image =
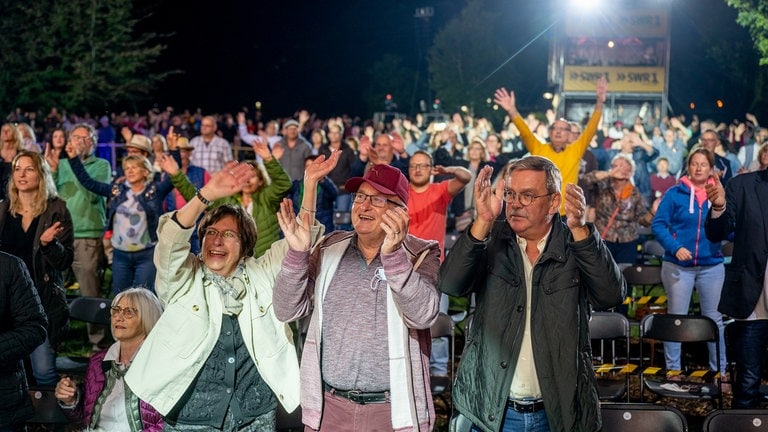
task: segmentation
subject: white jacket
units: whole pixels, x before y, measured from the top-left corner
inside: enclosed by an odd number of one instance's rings
[[[184,229],[172,220],[170,212],[161,217],[158,228],[158,244],[155,250],[154,262],[158,270],[155,286],[158,296],[165,306],[165,311],[144,342],[125,377],[126,382],[137,396],[152,405],[160,414],[167,415],[190,386],[212,351],[220,333],[223,311],[221,295],[215,287],[204,287],[202,263],[197,256],[189,254],[190,245],[189,241],[193,228]],[[246,258],[245,263],[245,275],[251,281],[238,319],[245,345],[261,376],[275,394],[287,412],[292,412],[299,404],[300,382],[298,360],[290,327],[276,319],[272,307],[272,293],[274,282],[288,247],[284,240],[276,242],[260,259]],[[322,233],[321,225],[315,224],[312,229],[313,240],[318,239]]]

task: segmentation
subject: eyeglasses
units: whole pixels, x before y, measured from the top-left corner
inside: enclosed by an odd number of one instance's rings
[[[433,166],[430,164],[411,164],[408,169],[417,171],[423,169],[429,169]]]
[[[550,193],[539,195],[535,195],[529,192],[517,193],[513,190],[505,189],[503,195],[504,201],[510,204],[514,203],[517,200],[523,208],[524,207],[531,205],[536,198],[548,196],[554,193]]]
[[[126,319],[132,319],[136,317],[138,312],[135,308],[129,307],[124,307],[122,308],[118,306],[112,306],[110,309],[110,316],[114,317],[121,315]]]
[[[213,228],[209,228],[205,230],[204,236],[208,238],[213,239],[219,236],[221,236],[222,241],[231,242],[239,240],[239,235],[237,232],[230,230],[219,231]]]
[[[388,202],[394,205],[399,207],[403,207],[402,205],[392,200],[388,199],[382,195],[369,195],[362,193],[356,192],[358,193],[353,193],[353,199],[354,203],[363,204],[369,197],[372,206],[381,208],[385,207]]]
[[[75,142],[85,142],[89,143],[92,142],[92,138],[89,136],[70,135],[70,139]]]

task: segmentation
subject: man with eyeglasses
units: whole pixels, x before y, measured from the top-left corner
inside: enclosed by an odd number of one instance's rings
[[[557,166],[562,175],[563,187],[567,184],[577,184],[581,159],[597,129],[601,118],[603,105],[606,99],[607,87],[607,80],[601,77],[596,83],[596,103],[592,114],[583,132],[576,140],[572,140],[571,127],[568,120],[561,118],[554,121],[549,128],[549,143],[543,143],[532,133],[516,108],[515,96],[513,91],[507,91],[504,87],[497,89],[494,95],[494,102],[507,111],[512,121],[519,130],[521,139],[530,153],[548,158]],[[563,203],[560,208],[560,213],[564,216],[565,208]],[[566,192],[564,188],[561,192],[564,196]]]
[[[459,414],[453,418],[453,430],[461,432],[515,430],[537,431],[596,431],[600,429],[599,406],[592,364],[588,324],[590,307],[599,310],[616,306],[623,301],[626,291],[626,282],[594,226],[586,221],[586,205],[582,189],[574,184],[566,184],[564,200],[561,194],[561,174],[552,161],[539,156],[529,156],[511,163],[504,178],[493,188],[491,184],[492,167],[484,167],[477,176],[474,189],[477,217],[469,229],[457,241],[441,267],[440,290],[454,296],[476,295],[476,309],[469,339],[473,341],[465,348],[452,395],[453,402]],[[506,205],[506,220],[498,220],[504,201]],[[561,201],[565,201],[565,217],[558,215]]]
[[[233,152],[229,142],[216,134],[217,128],[216,119],[212,116],[204,116],[201,121],[200,135],[189,141],[194,150],[191,159],[192,164],[203,168],[212,174],[222,170],[225,165],[234,159]],[[180,129],[174,128],[175,130],[180,131]]]
[[[351,425],[364,425],[364,430],[428,431],[433,429],[435,417],[429,382],[429,329],[438,316],[439,294],[436,283],[440,252],[437,242],[423,240],[408,234],[410,219],[406,205],[409,201],[409,182],[396,167],[375,164],[363,177],[354,177],[345,182],[346,190],[353,194],[352,217],[353,232],[336,231],[323,238],[318,245],[310,250],[309,235],[298,237],[280,221],[290,248],[276,281],[273,305],[277,319],[288,322],[311,315],[301,362],[301,403],[304,423],[308,430],[333,431],[350,430]]]
[[[64,152],[61,159],[55,158],[46,148],[45,157],[50,166],[59,195],[66,203],[67,208],[73,216],[72,220],[74,232],[74,259],[72,265],[72,270],[79,285],[81,296],[102,297],[102,283],[99,273],[100,264],[104,263],[104,249],[102,239],[106,222],[106,198],[89,191],[78,181]],[[103,183],[109,183],[113,177],[110,162],[94,155],[98,136],[92,126],[83,123],[75,126],[69,134],[68,146],[78,149],[83,166],[90,177],[96,181]],[[104,326],[87,323],[88,337],[94,351],[100,350],[99,345],[103,340],[105,333]]]

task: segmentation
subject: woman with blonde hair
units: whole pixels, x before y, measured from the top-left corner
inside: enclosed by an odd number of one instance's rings
[[[66,149],[73,172],[83,187],[96,194],[108,197],[106,230],[112,230],[111,243],[114,249],[112,267],[112,292],[116,294],[132,286],[141,286],[153,290],[156,271],[153,262],[154,247],[157,242],[157,226],[159,218],[163,213],[163,200],[174,189],[168,176],[161,180],[154,173],[152,165],[146,157],[139,155],[128,155],[122,161],[124,176],[109,183],[100,182],[90,177],[79,157],[79,149],[69,144]],[[160,158],[166,158],[171,156],[161,154]]]
[[[68,331],[68,312],[63,273],[72,263],[74,255],[73,245],[74,241],[72,219],[64,201],[57,196],[57,191],[47,163],[39,152],[20,151],[12,161],[12,179],[8,188],[8,200],[0,201],[0,251],[14,255],[24,261],[38,291],[48,319],[47,339],[30,354],[33,377],[39,386],[54,386],[58,380],[56,369],[56,348]]]
[[[110,347],[91,356],[82,387],[77,387],[69,377],[62,378],[56,386],[55,395],[66,416],[89,431],[126,430],[133,432],[145,431],[154,432],[162,430],[162,417],[154,408],[137,397],[123,379],[140,347],[161,316],[163,309],[157,297],[147,289],[134,287],[121,292],[115,296],[110,309],[112,335],[116,341]]]

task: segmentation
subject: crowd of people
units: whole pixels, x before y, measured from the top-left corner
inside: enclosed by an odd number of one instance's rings
[[[428,329],[448,306],[448,296],[476,296],[472,342],[462,357],[453,396],[456,430],[498,430],[532,419],[548,431],[599,428],[586,332],[587,309],[609,309],[623,302],[627,288],[619,266],[636,262],[640,225],[649,226],[666,251],[661,268],[671,312],[687,314],[693,288],[699,291],[703,312],[723,328],[723,314],[743,320],[742,333],[767,340],[766,257],[749,257],[750,245],[734,254],[734,262],[749,268],[751,292],[736,291],[744,303],[720,300],[739,288],[724,267],[719,243],[734,232],[738,243],[746,240],[742,218],[768,217],[742,196],[751,183],[767,199],[768,132],[752,114],[730,124],[681,117],[635,117],[630,126],[602,121],[608,83],[600,79],[592,114],[580,122],[556,117],[550,109],[544,116],[520,115],[513,92],[501,87],[493,94],[495,103],[509,115],[498,129],[489,120],[458,113],[431,122],[422,115],[377,123],[343,116],[323,120],[303,109],[288,119],[265,120],[261,112],[215,115],[154,109],[144,115],[78,116],[53,109],[45,116],[13,112],[0,132],[0,257],[12,270],[2,276],[0,346],[14,346],[0,355],[0,380],[26,385],[19,361],[28,356],[36,384],[53,387],[67,416],[92,430],[274,430],[278,404],[290,412],[301,404],[306,430],[339,430],[362,421],[366,430],[432,430],[435,418],[429,383],[430,375],[445,375],[448,354],[446,340],[431,340]],[[83,296],[113,296],[110,330],[89,324],[88,338],[94,352],[83,385],[55,374],[56,348],[67,335],[66,283],[76,281]],[[735,406],[754,407],[763,351],[744,343],[734,388]],[[21,430],[29,401],[0,396],[17,408],[0,430]],[[307,318],[306,340],[297,348],[289,322]],[[680,345],[664,345],[668,369],[680,369]],[[462,232],[449,254],[445,249],[445,234],[453,229]],[[24,316],[16,319],[8,299],[25,302]],[[111,293],[103,292],[101,275],[111,267]],[[98,145],[118,143],[118,161]],[[21,331],[29,336],[22,345],[14,342]]]

